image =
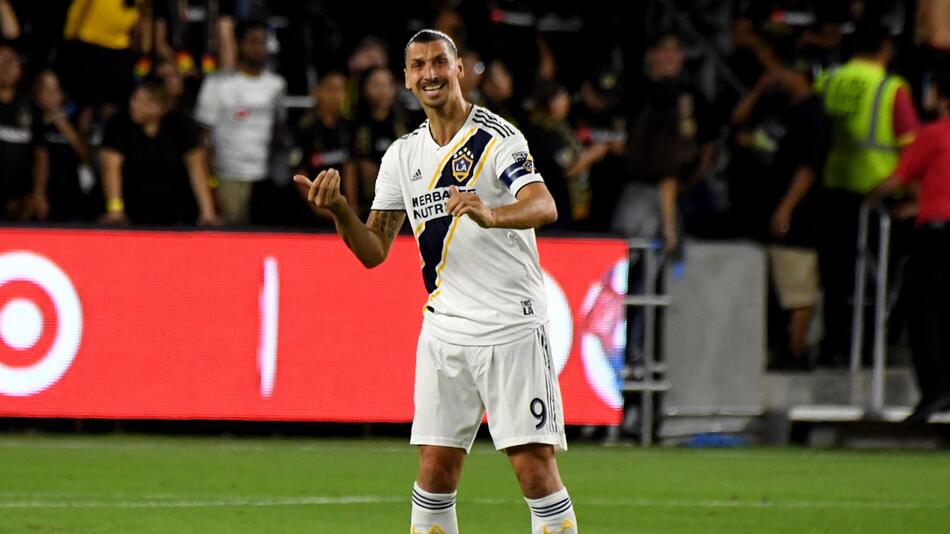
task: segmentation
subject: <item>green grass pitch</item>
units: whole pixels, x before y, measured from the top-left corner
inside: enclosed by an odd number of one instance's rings
[[[0,532],[161,533],[172,532],[225,533],[408,533],[409,494],[416,467],[416,449],[398,440],[261,439],[241,438],[181,438],[146,436],[0,435]],[[950,532],[950,454],[943,452],[863,452],[774,449],[691,450],[658,448],[612,447],[578,444],[559,457],[561,471],[575,504],[582,533],[885,533]],[[530,532],[528,513],[505,457],[480,440],[467,460],[458,498],[461,532],[498,534]]]

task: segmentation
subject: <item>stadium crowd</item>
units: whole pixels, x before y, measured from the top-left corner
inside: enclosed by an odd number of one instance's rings
[[[4,221],[152,225],[227,225],[310,228],[331,227],[330,218],[311,207],[290,179],[295,171],[312,176],[330,166],[341,170],[345,197],[363,217],[368,213],[380,158],[392,141],[414,129],[425,117],[402,83],[402,47],[410,35],[424,27],[438,28],[456,39],[465,67],[464,96],[504,117],[523,130],[560,213],[557,223],[541,231],[601,233],[660,238],[673,250],[685,234],[705,238],[753,238],[768,245],[778,308],[785,313],[780,335],[789,340],[777,365],[806,366],[806,336],[822,284],[826,333],[819,363],[840,366],[848,343],[854,242],[858,209],[866,195],[896,172],[899,152],[912,142],[922,123],[936,118],[948,93],[935,90],[950,49],[950,2],[943,0],[707,0],[642,3],[672,7],[673,15],[651,21],[652,31],[643,30],[644,6],[622,15],[600,2],[535,2],[515,0],[361,3],[236,0],[0,0],[0,216]],[[875,119],[865,147],[843,147],[834,118],[840,107],[865,105],[837,96],[834,73],[849,68],[854,80],[883,80],[873,105],[857,114]],[[716,33],[701,13],[725,7],[722,46],[702,36]],[[711,56],[724,83],[699,83]],[[899,202],[895,211],[906,219],[915,213],[912,204]],[[861,177],[849,176],[848,164],[863,157]]]

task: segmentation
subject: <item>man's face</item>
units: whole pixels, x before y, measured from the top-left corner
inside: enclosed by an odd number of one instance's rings
[[[5,88],[14,87],[19,83],[22,73],[21,64],[18,56],[12,48],[8,47],[0,47],[0,86]]]
[[[316,100],[321,109],[335,112],[339,112],[342,108],[346,95],[346,80],[342,75],[334,73],[329,75],[318,84],[315,93]]]
[[[262,28],[256,28],[246,31],[238,45],[239,56],[242,61],[253,67],[259,68],[263,67],[268,57],[267,48],[267,32]]]
[[[140,87],[133,92],[130,98],[130,102],[129,111],[131,120],[140,125],[161,117],[164,110],[161,102],[146,88]]]
[[[437,40],[429,42],[417,42],[410,45],[406,53],[405,80],[405,87],[413,93],[425,107],[436,108],[442,107],[448,102],[451,95],[458,91],[459,83],[464,75],[462,63],[455,55],[447,43],[441,40]]]
[[[372,105],[384,108],[391,108],[395,99],[396,90],[394,81],[392,75],[388,70],[379,69],[372,72],[366,83],[365,90],[365,96]]]
[[[684,55],[680,44],[678,40],[674,38],[668,38],[663,40],[654,47],[648,50],[646,59],[648,74],[652,80],[657,80],[677,77],[682,70],[684,59]]]
[[[45,112],[50,112],[59,111],[63,105],[64,97],[58,80],[56,76],[50,72],[46,72],[41,74],[35,87],[35,99],[39,108]]]

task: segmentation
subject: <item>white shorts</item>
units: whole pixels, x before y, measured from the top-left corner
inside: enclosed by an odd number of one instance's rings
[[[470,450],[485,412],[495,448],[501,450],[514,446],[528,444],[551,444],[562,450],[567,450],[560,389],[549,351],[544,326],[511,343],[494,346],[464,346],[447,343],[428,334],[424,328],[419,338],[416,362],[414,399],[415,409],[410,443],[416,445],[439,445]]]

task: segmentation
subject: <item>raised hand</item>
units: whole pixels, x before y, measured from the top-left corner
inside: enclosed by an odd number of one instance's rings
[[[302,175],[294,175],[295,183],[307,188],[307,201],[317,207],[327,209],[336,215],[344,214],[348,206],[346,199],[342,194],[340,188],[341,179],[338,171],[334,169],[329,169],[321,172],[313,181]]]

